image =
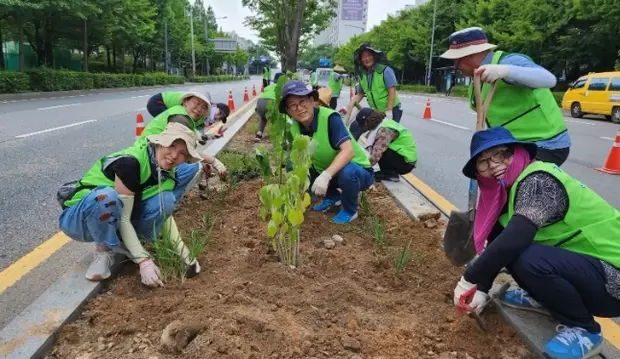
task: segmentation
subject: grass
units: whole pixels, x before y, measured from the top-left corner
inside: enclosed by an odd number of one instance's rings
[[[371,211],[370,204],[367,197],[366,192],[362,192],[360,198],[360,211],[363,217],[368,219],[371,215]]]
[[[375,243],[381,246],[385,245],[386,237],[386,229],[385,225],[382,220],[377,217],[373,216],[369,220],[370,223],[372,236]]]
[[[409,250],[411,243],[410,239],[396,254],[394,264],[395,271],[398,275],[398,273],[402,273],[411,260],[412,258],[411,253],[410,255]]]

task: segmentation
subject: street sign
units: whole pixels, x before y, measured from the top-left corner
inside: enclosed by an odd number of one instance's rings
[[[322,56],[319,60],[319,65],[322,66],[330,66],[331,62],[331,60],[327,58],[323,57]]]
[[[213,38],[215,39],[211,39],[214,43],[215,51],[218,52],[235,52],[237,48],[237,44],[236,40],[229,38]]]

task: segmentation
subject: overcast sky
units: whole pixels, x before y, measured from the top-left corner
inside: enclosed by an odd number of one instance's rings
[[[218,23],[224,31],[230,32],[234,30],[238,34],[243,37],[251,40],[256,43],[258,38],[252,30],[243,25],[243,21],[246,16],[252,15],[248,9],[243,7],[240,0],[203,0],[205,6],[211,5],[217,17],[227,16],[227,19],[217,19]],[[383,20],[387,19],[388,14],[393,14],[398,10],[403,9],[406,4],[413,4],[415,0],[369,0],[368,22],[368,26],[367,30],[378,24]]]

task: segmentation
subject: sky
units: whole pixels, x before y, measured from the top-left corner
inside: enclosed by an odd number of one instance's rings
[[[243,24],[245,17],[253,14],[247,8],[243,7],[240,0],[203,0],[205,6],[211,5],[215,13],[216,17],[222,17],[226,15],[227,19],[218,19],[218,25],[226,32],[234,31],[240,36],[249,39],[256,43],[259,39],[254,32]],[[397,10],[403,9],[405,5],[414,3],[414,0],[369,0],[369,6],[367,30],[378,24],[383,20],[387,19],[388,14],[394,15]]]

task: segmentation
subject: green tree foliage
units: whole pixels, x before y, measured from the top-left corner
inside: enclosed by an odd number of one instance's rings
[[[302,50],[299,57],[299,62],[300,60],[302,66],[308,68],[315,68],[320,67],[319,62],[320,58],[323,57],[331,59],[333,64],[336,64],[335,57],[336,53],[338,50],[338,48],[331,44],[324,44],[314,47],[308,47]],[[353,70],[350,67],[349,70]]]

